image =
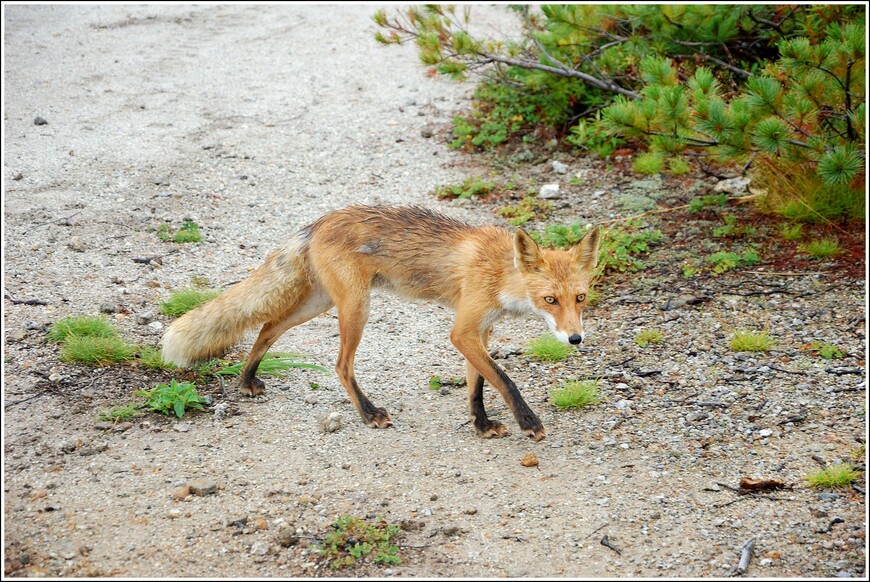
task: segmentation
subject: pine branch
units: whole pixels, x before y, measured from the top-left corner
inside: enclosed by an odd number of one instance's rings
[[[563,77],[580,79],[586,83],[602,90],[627,96],[633,99],[638,100],[642,98],[641,95],[633,91],[621,87],[612,82],[603,80],[573,69],[564,70],[559,68],[546,65],[532,61],[514,59],[491,53],[480,49],[476,54],[491,62],[497,62],[526,69],[531,69],[545,71]]]

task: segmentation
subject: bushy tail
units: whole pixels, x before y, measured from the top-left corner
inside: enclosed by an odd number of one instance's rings
[[[222,355],[231,347],[241,340],[247,330],[265,322],[283,319],[309,292],[312,282],[312,275],[306,255],[306,246],[299,237],[295,237],[267,258],[266,262],[245,279],[211,301],[185,314],[171,324],[161,340],[163,361],[187,368],[194,363]]]

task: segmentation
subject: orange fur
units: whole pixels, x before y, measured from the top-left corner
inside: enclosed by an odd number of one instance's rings
[[[496,227],[473,227],[426,209],[356,206],[329,213],[304,229],[273,254],[251,276],[207,304],[182,316],[169,327],[162,341],[164,360],[183,366],[221,354],[240,339],[246,329],[263,324],[242,375],[241,390],[250,395],[262,393],[264,385],[254,374],[265,352],[285,331],[335,306],[338,310],[340,343],[336,372],[364,421],[375,428],[393,424],[386,410],[374,407],[356,383],[353,361],[368,316],[371,287],[385,287],[405,297],[436,301],[457,311],[450,339],[468,361],[469,404],[476,431],[484,437],[507,435],[505,426],[486,417],[481,394],[484,379],[501,393],[525,433],[538,441],[546,435],[540,421],[523,400],[517,388],[485,350],[491,325],[505,314],[538,313],[563,342],[579,343],[583,336],[581,316],[598,250],[597,227],[570,251],[543,250],[521,229],[514,234]]]

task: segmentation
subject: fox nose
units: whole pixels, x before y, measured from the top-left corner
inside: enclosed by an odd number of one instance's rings
[[[576,334],[572,334],[568,339],[568,340],[572,345],[576,345],[582,343],[583,339],[582,335]]]

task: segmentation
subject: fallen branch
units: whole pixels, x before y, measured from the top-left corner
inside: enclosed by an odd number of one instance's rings
[[[678,206],[666,208],[661,208],[644,212],[633,216],[621,218],[617,218],[609,220],[601,221],[600,224],[608,225],[614,223],[632,220],[649,215],[658,214],[687,209],[691,204],[686,204]],[[726,202],[735,202],[739,203],[751,201],[762,196],[762,194],[752,194],[730,198],[726,198]]]
[[[12,304],[32,305],[39,306],[46,306],[50,304],[45,301],[37,299],[32,299],[20,300],[16,299],[8,292],[4,294],[5,298],[9,300]]]
[[[600,544],[612,550],[621,556],[621,550],[610,541],[607,535],[604,535],[600,541]]]
[[[752,537],[743,544],[741,555],[736,571],[737,574],[744,574],[748,568],[749,562],[752,556],[755,544],[755,537]]]

